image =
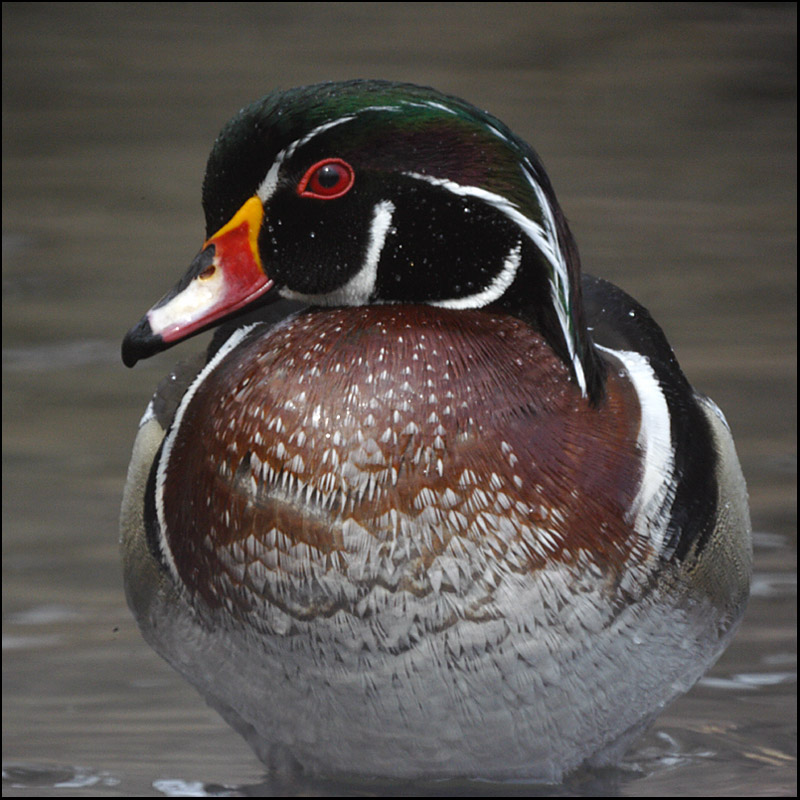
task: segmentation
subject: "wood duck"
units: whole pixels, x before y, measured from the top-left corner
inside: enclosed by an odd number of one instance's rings
[[[719,408],[689,386],[664,335],[645,309],[615,286],[580,273],[579,254],[545,171],[534,151],[499,120],[458,99],[425,88],[379,81],[352,81],[274,92],[237,113],[213,145],[202,191],[208,238],[185,277],[126,336],[122,352],[127,366],[224,320],[226,324],[200,361],[176,371],[158,390],[139,427],[123,502],[121,525],[127,596],[146,641],[200,691],[269,766],[298,765],[311,774],[425,778],[451,776],[556,781],[582,764],[611,764],[666,704],[690,688],[726,648],[744,611],[752,566],[747,493],[729,429]]]

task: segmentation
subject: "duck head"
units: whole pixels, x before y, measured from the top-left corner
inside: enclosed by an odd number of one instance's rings
[[[540,332],[567,366],[580,392],[594,400],[601,393],[602,371],[582,318],[578,253],[545,171],[533,150],[500,121],[465,102],[427,88],[374,80],[324,84],[272,93],[240,111],[222,130],[209,157],[203,190],[207,240],[186,274],[124,338],[122,360],[128,366],[222,321],[278,298],[298,299],[313,305],[350,306],[389,303],[427,304],[457,309],[497,307],[523,319]]]

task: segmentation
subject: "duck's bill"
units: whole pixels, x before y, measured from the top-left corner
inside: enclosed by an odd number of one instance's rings
[[[258,249],[258,235],[263,217],[263,207],[257,196],[249,199],[229,222],[207,241],[183,278],[127,334],[122,345],[122,361],[130,368],[138,361],[159,352],[228,318],[263,296],[273,287],[273,282],[264,272]]]

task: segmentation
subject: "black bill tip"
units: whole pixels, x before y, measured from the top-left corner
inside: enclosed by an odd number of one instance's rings
[[[128,332],[123,341],[121,350],[122,360],[126,367],[132,368],[140,360],[151,356],[170,347],[161,336],[153,333],[147,315],[141,321]]]

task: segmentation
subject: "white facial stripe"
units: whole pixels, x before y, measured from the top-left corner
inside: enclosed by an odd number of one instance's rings
[[[297,148],[306,144],[320,134],[328,130],[341,124],[345,123],[355,118],[352,114],[325,123],[318,126],[303,137],[289,145],[285,150],[285,154],[284,158],[287,159],[292,157]]]
[[[355,119],[358,115],[368,112],[375,111],[398,112],[403,110],[403,106],[411,106],[424,108],[429,107],[455,114],[453,110],[441,104],[430,102],[419,103],[403,101],[402,105],[371,106],[358,110],[353,113],[319,125],[303,137],[291,143],[278,153],[273,163],[258,188],[256,194],[264,205],[274,193],[277,187],[279,171],[281,167],[286,160],[292,157],[298,148],[306,144],[319,135],[332,128]]]
[[[338,289],[326,294],[304,294],[285,289],[280,292],[282,296],[315,305],[362,305],[370,302],[375,288],[379,260],[390,228],[395,207],[391,201],[385,200],[375,205],[370,229],[369,242],[362,267],[348,282]]]
[[[511,143],[508,137],[502,133],[496,128],[490,124],[486,124],[487,129],[494,135],[501,140],[506,143]]]
[[[453,109],[443,104],[432,101],[412,102],[414,101],[403,101],[403,105],[420,108],[431,108],[445,112],[452,115],[457,115],[457,112]]]
[[[585,379],[582,364],[576,353],[577,344],[575,332],[572,323],[569,272],[558,242],[558,234],[551,207],[541,186],[528,169],[523,169],[524,173],[535,193],[543,214],[543,227],[541,228],[544,238],[538,245],[547,258],[553,269],[551,284],[553,300],[570,354],[578,382],[585,394]]]
[[[641,420],[637,444],[641,450],[644,467],[640,486],[629,513],[636,530],[642,537],[649,538],[656,552],[660,554],[665,542],[667,526],[674,496],[672,484],[674,472],[674,455],[672,443],[670,416],[664,393],[647,358],[641,354],[631,351],[619,351],[596,345],[598,349],[608,354],[621,363],[626,371],[636,392],[640,407]]]
[[[256,193],[264,206],[266,204],[277,188],[278,175],[284,159],[286,150],[280,152],[271,166],[264,179],[258,188]]]
[[[318,135],[334,127],[354,119],[354,115],[349,115],[328,122],[318,126],[300,139],[296,140],[279,152],[256,193],[265,205],[277,188],[278,174],[283,163],[292,156],[299,147],[306,144]]]
[[[402,110],[401,106],[393,105],[389,105],[385,106],[372,106],[366,107],[355,112],[354,116],[364,113],[372,111],[380,111],[397,112]]]
[[[301,138],[295,141],[279,152],[276,158],[258,189],[256,194],[263,203],[267,202],[277,188],[277,179],[280,168],[285,161],[293,156],[297,149],[306,144],[319,135],[332,128],[355,119],[359,115],[374,111],[399,112],[403,110],[403,106],[410,106],[424,108],[431,107],[452,114],[457,113],[444,105],[432,102],[411,102],[403,101],[401,105],[379,105],[362,108],[350,114],[322,124],[317,127]]]
[[[443,188],[459,196],[468,196],[477,198],[496,208],[521,229],[543,254],[551,267],[551,288],[554,304],[573,366],[577,381],[583,394],[586,395],[586,381],[582,365],[576,351],[576,344],[570,321],[570,301],[568,269],[558,244],[557,233],[552,211],[542,190],[526,171],[526,175],[532,186],[542,209],[543,221],[542,225],[527,217],[518,210],[517,206],[506,198],[478,187],[461,185],[447,179],[442,179],[418,173],[406,172],[405,175]]]
[[[182,582],[177,570],[166,536],[167,527],[164,506],[164,488],[166,477],[166,469],[168,465],[172,448],[179,431],[184,414],[192,398],[208,375],[214,370],[217,365],[258,323],[254,323],[236,330],[226,341],[208,364],[197,375],[183,397],[175,415],[170,431],[165,440],[159,461],[156,476],[155,496],[156,512],[159,525],[159,543],[168,567],[175,580],[175,585],[180,586]]]
[[[454,309],[480,308],[499,299],[512,284],[516,276],[521,260],[522,244],[520,240],[509,252],[504,262],[502,269],[487,288],[480,292],[473,295],[434,302],[430,305]]]

